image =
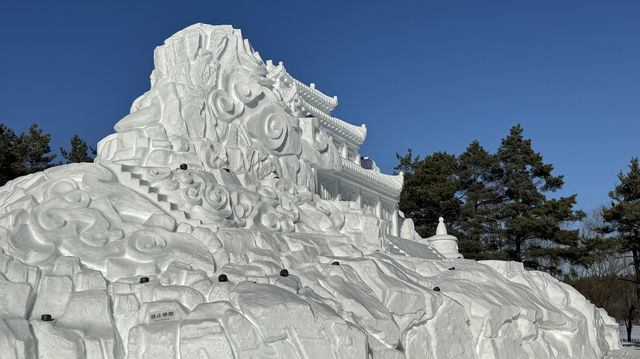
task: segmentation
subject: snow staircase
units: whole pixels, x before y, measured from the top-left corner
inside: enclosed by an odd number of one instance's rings
[[[180,209],[178,204],[173,203],[169,200],[167,195],[161,193],[159,188],[152,186],[148,180],[144,179],[141,173],[145,169],[141,167],[121,164],[115,165],[108,165],[115,173],[121,183],[147,198],[151,201],[158,207],[175,219],[177,223],[187,223],[193,226],[199,226],[203,223],[199,220],[191,218],[190,214]]]
[[[383,237],[384,244],[390,253],[431,260],[444,260],[445,258],[435,249],[429,246],[419,242],[398,237],[387,234]]]
[[[406,256],[408,255],[394,244],[390,242],[387,242],[388,250],[389,253],[396,255],[402,256]]]

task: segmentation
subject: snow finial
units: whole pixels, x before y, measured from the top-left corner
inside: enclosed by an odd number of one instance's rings
[[[457,238],[454,236],[447,234],[447,230],[444,221],[444,217],[439,217],[439,222],[436,229],[436,234],[426,239],[427,243],[426,244],[437,250],[444,258],[448,259],[463,258],[458,251]]]
[[[444,222],[444,218],[443,217],[439,217],[439,222],[436,229],[436,235],[445,235],[447,234],[447,230]]]

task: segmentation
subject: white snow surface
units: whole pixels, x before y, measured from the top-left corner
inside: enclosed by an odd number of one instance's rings
[[[610,359],[636,359],[640,358],[640,343],[630,343],[626,342],[622,344],[621,349],[615,350],[610,351],[609,353],[605,355],[605,358]]]
[[[601,309],[595,307],[573,288],[542,272],[524,270],[521,263],[445,259],[435,250],[414,240],[385,235],[386,223],[352,202],[323,200],[313,192],[316,168],[340,170],[334,145],[321,142],[323,133],[309,134],[302,130],[296,112],[275,80],[269,78],[267,67],[239,32],[231,27],[196,24],[174,35],[155,50],[151,89],[132,104],[131,113],[115,126],[117,132],[101,141],[96,163],[59,166],[9,182],[0,189],[0,354],[2,358],[293,358],[599,358],[620,352],[617,323]],[[224,273],[229,281],[217,280]]]

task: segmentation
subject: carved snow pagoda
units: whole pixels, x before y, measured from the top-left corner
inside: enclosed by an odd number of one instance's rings
[[[360,148],[366,139],[367,129],[365,125],[355,126],[331,115],[338,103],[337,96],[329,97],[317,89],[312,82],[309,87],[296,79],[287,72],[282,62],[275,67],[271,61],[267,61],[268,77],[275,81],[275,86],[280,92],[291,110],[298,118],[303,129],[303,136],[307,136],[317,143],[326,142],[325,133],[330,142],[337,148],[340,155],[340,164],[337,168],[325,169],[320,167],[315,171],[317,182],[316,193],[325,199],[357,202],[366,211],[387,222],[387,233],[396,236],[400,236],[398,203],[403,183],[403,174],[394,176],[381,173],[373,160],[360,154]]]
[[[174,53],[199,46],[200,36],[188,36],[198,33],[199,25],[195,25],[175,35],[161,48],[156,49],[155,55],[157,67],[151,75],[152,89],[133,102],[130,114],[115,125],[116,132],[99,142],[97,162],[120,163],[135,166],[166,166],[167,162],[177,169],[182,164],[198,169],[225,168],[238,175],[257,174],[257,178],[263,178],[267,169],[277,176],[291,179],[325,199],[356,202],[364,211],[382,220],[384,233],[400,237],[403,219],[398,212],[398,202],[403,182],[402,174],[394,176],[381,173],[373,160],[360,154],[360,147],[367,136],[366,125],[356,126],[330,115],[338,103],[337,96],[330,97],[315,88],[315,84],[307,86],[290,75],[281,62],[275,67],[270,60],[263,64],[258,52],[253,49],[247,40],[231,44],[233,37],[213,36],[207,40],[211,51],[193,51],[194,60],[190,63],[179,63]],[[272,127],[262,131],[255,120],[246,126],[232,120],[241,117],[247,117],[260,98],[275,94],[279,104],[285,103],[284,113],[270,114],[271,109],[257,111],[254,116],[273,116]],[[221,66],[210,66],[212,60],[227,62],[221,54],[227,46],[243,47],[238,58],[244,71],[254,74],[255,83],[244,82],[238,73],[218,71]],[[216,81],[220,82],[243,101],[235,101],[222,89],[213,92],[207,99],[200,89]],[[273,148],[262,149],[256,138],[267,141]],[[263,93],[259,85],[272,87],[272,93]],[[171,73],[185,68],[189,73]],[[170,41],[176,38],[182,39],[183,34],[186,41]],[[268,156],[268,152],[277,153],[277,157]],[[228,27],[228,33],[238,32]],[[264,161],[268,162],[268,166],[260,166]]]

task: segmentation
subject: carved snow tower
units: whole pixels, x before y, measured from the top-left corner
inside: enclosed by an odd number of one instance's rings
[[[454,236],[448,234],[447,231],[446,226],[444,222],[444,218],[440,216],[439,221],[436,230],[436,234],[426,239],[420,239],[419,242],[426,244],[434,248],[442,255],[446,258],[451,259],[455,259],[462,258],[462,256],[458,251],[457,238]]]
[[[130,113],[115,125],[116,132],[99,142],[96,162],[59,166],[11,181],[0,189],[0,351],[2,358],[320,358],[324,359],[433,358],[599,358],[618,345],[616,322],[570,287],[541,272],[525,271],[521,263],[456,259],[454,271],[446,257],[455,257],[455,238],[435,237],[425,245],[410,221],[399,214],[397,204],[403,177],[381,174],[371,159],[359,155],[367,128],[348,124],[330,115],[338,101],[292,78],[281,64],[264,63],[240,32],[232,27],[195,24],[175,34],[155,50],[150,90],[134,101]]]

